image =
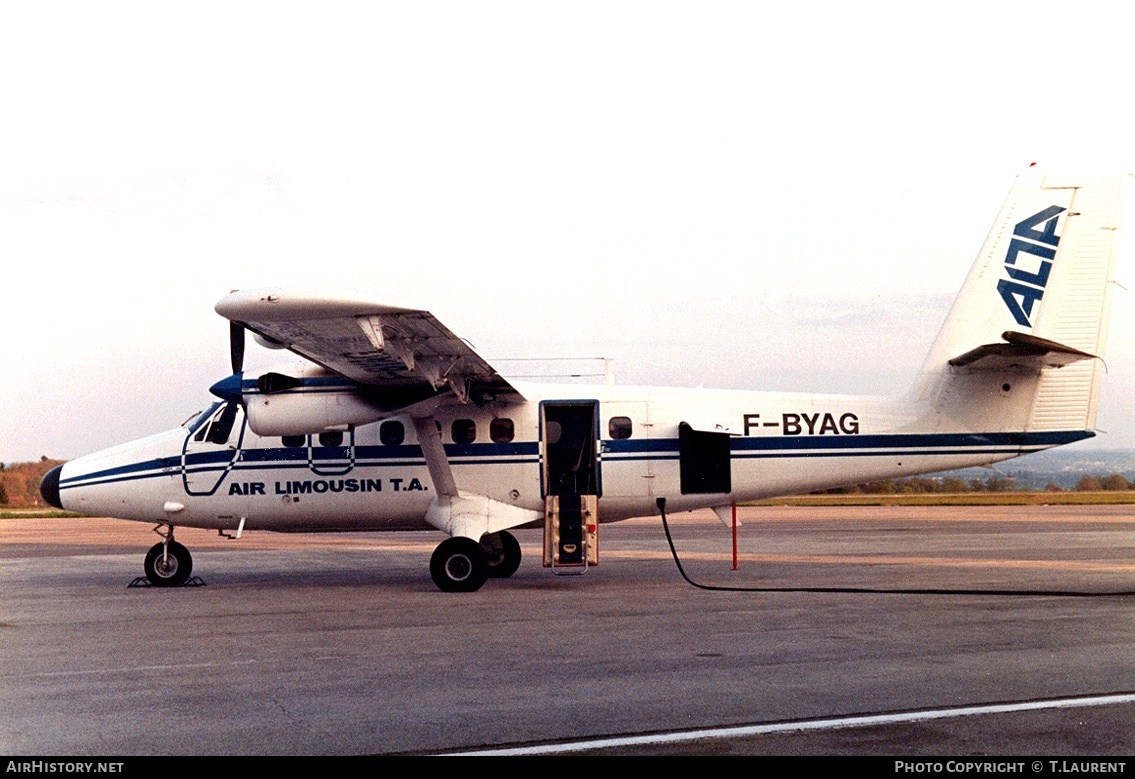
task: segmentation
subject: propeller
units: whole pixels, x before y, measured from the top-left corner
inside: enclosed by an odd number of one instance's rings
[[[203,434],[205,440],[220,445],[227,443],[237,416],[238,410],[243,403],[242,389],[243,379],[243,366],[245,350],[245,327],[238,322],[230,321],[230,354],[233,374],[215,383],[210,389],[213,394],[226,402],[222,413],[198,434],[197,441]]]
[[[232,370],[234,374],[242,373],[245,348],[245,329],[240,323],[233,321],[230,324],[230,350]]]
[[[241,401],[244,356],[245,350],[245,329],[243,325],[237,322],[230,322],[230,351],[232,374],[213,385],[209,390],[216,396],[231,403]]]

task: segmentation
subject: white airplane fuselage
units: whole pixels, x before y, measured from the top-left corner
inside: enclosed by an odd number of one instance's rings
[[[594,405],[597,410],[595,465],[600,523],[657,514],[656,498],[667,497],[669,511],[692,510],[881,479],[987,464],[1092,435],[1074,430],[1033,434],[927,428],[927,420],[903,399],[694,389],[525,385],[526,401],[481,407],[453,402],[433,409],[459,490],[538,513],[548,492],[541,407],[546,404]],[[289,531],[430,529],[424,517],[436,493],[409,415],[397,414],[344,431],[287,438],[255,434],[240,412],[224,444],[193,441],[209,419],[69,462],[60,486],[63,507],[84,513],[202,528]],[[722,438],[728,445],[728,490],[704,492],[705,485],[682,483],[681,423]]]

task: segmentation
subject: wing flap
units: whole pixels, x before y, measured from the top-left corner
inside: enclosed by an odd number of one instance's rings
[[[278,345],[363,385],[403,389],[420,388],[438,391],[448,387],[463,401],[482,402],[490,396],[517,391],[485,360],[427,311],[345,299],[273,290],[236,291],[216,304],[217,313]]]

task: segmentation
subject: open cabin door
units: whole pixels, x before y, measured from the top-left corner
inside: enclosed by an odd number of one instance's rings
[[[731,433],[725,429],[710,429],[697,427],[682,421],[679,426],[679,444],[680,486],[682,494],[704,494],[727,493],[732,492],[731,473]]]
[[[540,424],[542,463],[542,486],[545,504],[544,565],[558,572],[583,572],[587,567],[598,563],[597,513],[600,490],[598,459],[598,401],[546,401],[541,403]]]

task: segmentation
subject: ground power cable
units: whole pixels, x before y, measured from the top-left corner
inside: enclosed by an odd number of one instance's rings
[[[701,590],[731,592],[836,593],[919,595],[962,595],[1082,597],[1087,598],[1126,597],[1135,596],[1135,591],[1101,592],[1091,592],[1056,590],[1008,590],[986,589],[918,588],[817,587],[790,586],[780,587],[747,587],[703,584],[695,581],[688,576],[678,555],[670,530],[665,509],[666,499],[660,496],[656,501],[662,520],[665,533],[674,561],[683,579],[692,586]]]

